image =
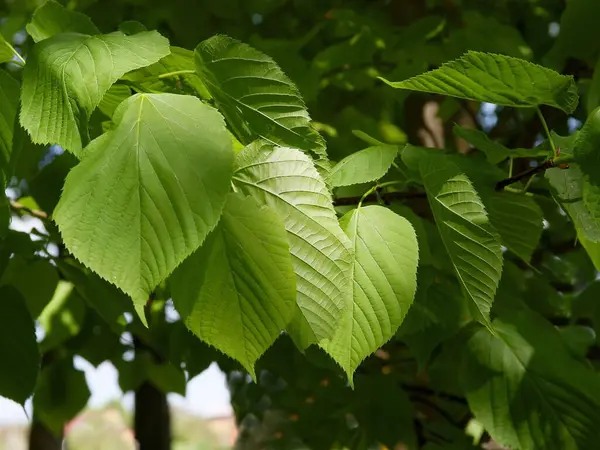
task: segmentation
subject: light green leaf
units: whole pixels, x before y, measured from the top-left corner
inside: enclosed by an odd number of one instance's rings
[[[568,450],[594,448],[600,438],[600,380],[596,373],[572,355],[559,332],[543,318],[528,310],[511,310],[510,315],[494,321],[495,337],[482,328],[469,339],[461,378],[468,402],[476,417],[496,441],[509,447],[525,450],[558,448]]]
[[[168,41],[155,31],[128,36],[118,32],[94,36],[72,33],[56,35],[40,42],[33,47],[24,70],[21,97],[20,123],[30,133],[33,143],[50,144],[58,144],[80,157],[82,142],[88,142],[87,123],[93,111],[98,105],[109,88],[126,72],[154,63],[169,53]]]
[[[398,147],[390,145],[382,145],[370,147],[352,154],[343,159],[335,165],[329,174],[328,182],[334,187],[351,185],[364,183],[377,180],[384,176],[391,166],[398,152]]]
[[[17,290],[10,286],[1,286],[0,291],[0,307],[2,311],[0,315],[0,358],[3,368],[0,372],[0,395],[8,398],[22,405],[33,392],[39,370],[40,358],[36,339],[34,323],[24,300]]]
[[[98,109],[109,118],[113,118],[112,117],[119,104],[125,100],[132,95],[131,89],[127,86],[119,84],[113,84],[109,89],[103,96],[101,101],[98,105]]]
[[[543,104],[559,108],[569,114],[574,112],[578,102],[577,90],[573,77],[561,75],[554,71],[521,59],[501,55],[469,51],[460,58],[444,64],[438,69],[398,82],[383,81],[395,88],[438,94],[514,107],[532,107]]]
[[[4,37],[0,33],[0,63],[8,62],[13,60],[14,56],[17,54],[15,50],[10,43],[6,41]]]
[[[438,229],[447,250],[464,293],[469,300],[474,318],[489,327],[489,313],[501,276],[503,261],[499,237],[491,224],[483,203],[469,178],[446,155],[423,155],[420,159],[419,167]]]
[[[11,158],[13,143],[13,136],[15,124],[15,119],[19,102],[19,83],[6,72],[0,68],[0,165],[7,179],[10,175],[9,163]]]
[[[240,362],[255,379],[254,366],[259,357],[271,346],[287,325],[295,308],[296,283],[284,225],[280,218],[266,206],[259,207],[253,198],[230,193],[219,223],[203,245],[177,269],[172,278],[171,289],[174,304],[188,327],[199,338]]]
[[[510,157],[517,158],[530,158],[548,156],[550,152],[544,148],[524,149],[510,149],[496,141],[491,140],[485,132],[475,129],[470,129],[455,125],[453,131],[455,135],[465,140],[486,155],[488,161],[492,164],[496,165]]]
[[[48,0],[41,6],[36,9],[33,15],[30,23],[26,25],[26,29],[29,35],[33,38],[34,42],[38,42],[58,34],[65,33],[76,33],[92,35],[99,34],[100,32],[87,15],[64,8],[61,4],[53,0]]]
[[[351,244],[339,225],[333,208],[331,195],[311,160],[299,150],[272,146],[258,140],[238,154],[237,168],[234,174],[234,184],[239,191],[254,198],[259,204],[269,206],[282,217],[287,233],[293,264],[297,279],[297,303],[317,340],[332,337],[349,294],[349,283],[351,267]]]
[[[345,215],[339,223],[352,242],[354,249],[352,275],[352,296],[332,339],[320,344],[345,371],[351,383],[354,371],[364,359],[388,341],[394,334],[406,315],[413,301],[416,288],[416,275],[419,251],[415,232],[409,221],[384,207],[374,205],[356,209]]]
[[[321,156],[325,156],[325,147],[323,139],[311,126],[308,112],[297,88],[270,57],[245,44],[226,36],[219,35],[202,42],[195,50],[196,60],[196,68],[226,119],[242,143],[249,144],[257,138],[261,138],[278,145],[309,151]]]
[[[85,157],[70,173],[66,180],[62,196],[54,214],[65,244],[77,259],[132,297],[139,313],[151,291],[200,245],[219,219],[230,185],[233,161],[232,146],[222,118],[218,112],[194,97],[169,94],[136,94],[121,104],[113,116],[115,128],[95,140],[86,148]]]

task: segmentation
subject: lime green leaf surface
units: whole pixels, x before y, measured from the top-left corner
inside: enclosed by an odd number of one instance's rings
[[[332,337],[350,290],[349,282],[351,270],[351,244],[340,227],[333,208],[331,195],[311,160],[299,150],[272,146],[258,140],[238,154],[237,168],[234,174],[234,184],[239,191],[254,198],[259,204],[269,206],[283,218],[297,281],[297,303],[317,340]]]
[[[255,379],[254,365],[257,360],[273,343],[285,328],[294,310],[296,297],[295,278],[284,226],[280,218],[266,206],[259,207],[254,199],[240,194],[230,194],[219,223],[203,245],[178,268],[172,278],[171,289],[174,304],[188,327],[199,338],[240,362]]]
[[[98,105],[98,109],[109,118],[113,118],[112,117],[115,111],[119,104],[128,98],[132,94],[131,89],[127,86],[119,84],[113,84],[110,88],[104,95],[101,101]]]
[[[354,250],[352,285],[352,296],[332,339],[321,345],[345,371],[351,382],[355,370],[364,358],[375,351],[391,338],[404,319],[413,301],[416,288],[416,274],[418,262],[418,246],[415,231],[408,220],[383,207],[374,205],[356,209],[344,216],[339,223],[353,244]]]
[[[557,448],[568,450],[594,448],[600,438],[600,380],[594,371],[572,355],[559,332],[543,318],[528,310],[520,310],[494,321],[495,337],[482,328],[469,339],[467,346],[468,352],[461,377],[469,405],[475,414],[496,441],[511,448],[526,450]]]
[[[556,107],[570,114],[574,111],[578,103],[577,89],[573,77],[562,75],[554,71],[520,59],[501,55],[469,51],[460,58],[444,64],[438,69],[398,82],[383,81],[395,88],[432,93],[514,107],[531,107],[543,104]]]
[[[200,44],[196,49],[196,68],[230,125],[242,143],[248,144],[259,137],[276,144],[313,152],[320,155],[324,155],[324,142],[320,135],[311,127],[309,114],[297,88],[270,57],[241,42],[225,36],[214,36]]]
[[[139,310],[147,300],[150,292],[199,246],[218,220],[229,189],[233,163],[231,143],[220,113],[193,97],[170,94],[137,94],[121,104],[113,116],[115,128],[95,140],[86,148],[85,157],[70,173],[66,180],[62,196],[54,215],[67,248],[84,264],[131,296]]]
[[[10,43],[6,41],[4,37],[0,33],[0,63],[12,61],[16,53],[14,49],[10,44]]]
[[[38,374],[40,359],[35,332],[34,322],[28,311],[25,301],[17,290],[10,286],[1,286],[0,291],[0,305],[2,312],[0,316],[0,359],[2,363],[2,370],[0,370],[0,396],[6,397],[22,405],[33,392]]]
[[[548,156],[549,152],[544,149],[510,149],[496,141],[491,140],[485,132],[475,129],[470,129],[455,125],[453,131],[455,135],[462,138],[486,155],[488,161],[492,164],[496,165],[510,157],[517,158],[530,158]]]
[[[484,206],[470,179],[455,165],[449,157],[442,155],[422,155],[419,166],[438,229],[452,262],[459,281],[465,294],[470,301],[474,318],[489,326],[489,313],[501,276],[503,261],[500,240],[490,221]]]
[[[13,136],[15,121],[19,100],[19,83],[6,72],[0,68],[0,166],[8,179],[9,173],[9,164],[11,157],[13,142]]]
[[[26,29],[29,35],[33,38],[34,42],[38,42],[58,34],[65,33],[76,33],[94,35],[100,33],[89,17],[84,14],[64,8],[61,4],[53,0],[48,0],[43,5],[36,9],[29,24],[27,24]]]
[[[33,143],[48,144],[58,144],[77,155],[81,153],[82,143],[87,141],[87,123],[93,111],[98,105],[109,88],[126,72],[154,63],[169,53],[168,41],[156,32],[141,33],[131,36],[127,36],[119,32],[94,36],[73,33],[61,34],[39,42],[33,47],[24,70],[21,97],[22,106],[20,116],[20,123],[30,133]]]
[[[335,187],[364,183],[377,180],[385,175],[391,166],[398,152],[398,146],[382,145],[370,147],[352,154],[343,159],[331,169],[328,180],[331,185]]]

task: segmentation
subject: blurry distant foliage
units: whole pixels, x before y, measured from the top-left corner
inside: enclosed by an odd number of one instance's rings
[[[0,173],[9,195],[0,203],[0,394],[22,404],[32,394],[36,417],[56,433],[85,406],[90,393],[83,374],[72,366],[75,354],[96,365],[109,360],[117,367],[122,391],[134,390],[147,380],[163,392],[185,393],[186,382],[216,361],[227,374],[239,429],[239,449],[466,449],[498,444],[514,449],[596,449],[600,438],[600,349],[597,335],[600,319],[600,109],[600,3],[596,0],[423,0],[328,1],[324,0],[71,0],[65,1],[5,0],[0,10]],[[30,235],[8,227],[11,217],[44,224]]]

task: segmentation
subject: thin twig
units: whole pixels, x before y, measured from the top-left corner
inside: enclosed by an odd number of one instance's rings
[[[34,210],[16,201],[10,201],[10,208],[19,213],[25,213],[38,218],[43,219],[48,219],[48,215],[46,212],[39,210]]]

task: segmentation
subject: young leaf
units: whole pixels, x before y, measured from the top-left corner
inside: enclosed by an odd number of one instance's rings
[[[6,178],[10,176],[9,162],[10,162],[13,144],[13,136],[15,121],[19,100],[19,83],[6,72],[0,69],[0,166]]]
[[[256,378],[254,367],[256,361],[273,343],[285,328],[294,310],[296,296],[295,277],[290,256],[285,228],[279,216],[265,206],[260,207],[252,198],[237,194],[229,194],[219,223],[203,245],[178,268],[172,276],[171,289],[175,306],[190,330],[205,342],[217,348],[238,361]]]
[[[491,224],[483,203],[468,177],[445,155],[424,154],[420,159],[419,166],[438,229],[452,262],[460,283],[466,296],[470,300],[474,318],[489,326],[489,313],[501,276],[503,260],[499,237]]]
[[[343,159],[330,170],[328,181],[331,186],[338,187],[364,183],[377,180],[385,175],[391,166],[398,152],[398,147],[390,145],[383,145],[370,147],[352,154]]]
[[[237,167],[233,179],[237,190],[252,197],[260,204],[269,206],[282,217],[286,229],[295,272],[297,277],[297,302],[308,324],[318,340],[331,337],[337,326],[348,295],[351,266],[351,244],[339,225],[332,204],[331,194],[309,158],[299,150],[272,146],[258,140],[238,154]]]
[[[24,70],[21,97],[20,123],[29,132],[34,143],[58,144],[77,155],[81,157],[82,137],[86,142],[88,133],[87,123],[93,111],[98,105],[109,88],[124,74],[134,69],[154,63],[169,53],[168,41],[156,32],[141,33],[131,36],[127,36],[119,32],[94,36],[73,33],[57,35],[40,42],[33,47]]]
[[[324,157],[325,149],[323,138],[310,126],[310,118],[299,92],[296,87],[271,58],[249,46],[226,36],[214,36],[198,45],[195,51],[196,59],[196,68],[226,119],[242,143],[248,144],[258,137],[279,145],[313,152]]]
[[[81,262],[131,296],[139,312],[147,300],[150,292],[199,246],[219,219],[230,185],[233,161],[231,142],[220,114],[194,97],[169,94],[136,94],[121,104],[113,116],[115,128],[95,140],[86,148],[85,157],[70,173],[66,180],[62,196],[54,214],[66,246]]]
[[[465,140],[486,155],[487,159],[491,164],[496,165],[510,157],[517,158],[530,158],[548,156],[550,151],[543,149],[509,149],[498,142],[491,140],[485,132],[475,129],[470,129],[455,125],[453,131],[455,135]]]
[[[33,38],[34,42],[38,42],[58,34],[65,33],[76,33],[92,35],[100,34],[100,32],[87,15],[64,8],[61,4],[53,0],[49,0],[35,10],[30,23],[26,25],[26,29],[29,35]]]
[[[40,358],[36,339],[34,323],[23,298],[16,289],[10,286],[1,286],[0,291],[0,307],[2,312],[0,316],[0,356],[3,368],[0,372],[0,395],[8,398],[22,405],[33,392],[35,386],[39,368]]]
[[[352,276],[352,296],[332,339],[320,344],[345,371],[352,385],[353,373],[363,359],[387,342],[394,334],[402,322],[413,301],[416,288],[416,274],[418,262],[418,247],[415,231],[408,220],[383,207],[374,205],[353,210],[341,219],[340,224],[352,242],[354,249]]]
[[[543,318],[528,310],[511,310],[510,315],[494,321],[495,337],[482,328],[470,338],[467,345],[468,353],[463,366],[461,378],[468,402],[476,417],[499,443],[522,450],[549,448],[572,449],[594,448],[600,436],[600,381],[594,372],[571,354],[562,337],[554,327]]]
[[[517,58],[500,55],[469,51],[460,58],[444,64],[438,69],[398,82],[383,81],[395,88],[432,93],[507,106],[518,107],[532,107],[544,104],[559,108],[569,114],[573,113],[578,103],[577,87],[572,76],[564,76],[550,69]]]

